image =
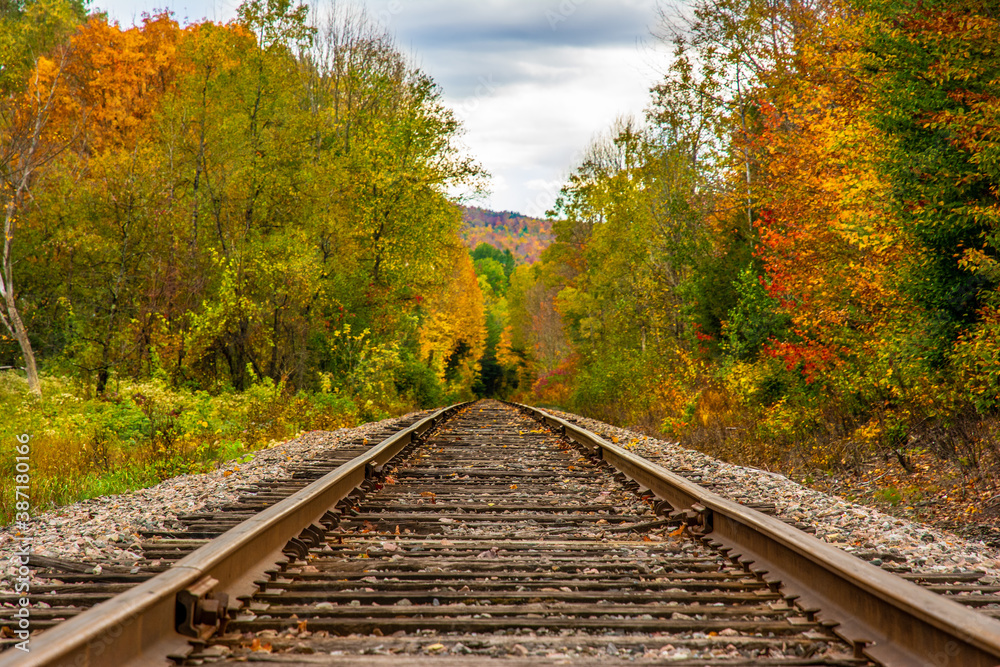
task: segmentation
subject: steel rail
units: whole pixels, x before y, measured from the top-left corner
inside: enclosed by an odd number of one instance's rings
[[[180,560],[165,572],[47,631],[29,644],[30,653],[12,650],[0,655],[0,667],[30,667],[53,666],[78,667],[172,665],[166,656],[188,651],[190,638],[178,632],[179,596],[185,593],[205,598],[222,593],[233,597],[252,593],[254,580],[281,559],[286,546],[366,480],[372,469],[386,464],[412,442],[466,405],[462,403],[442,409],[390,437],[297,492],[242,523]]]
[[[776,519],[719,496],[584,429],[534,407],[512,404],[649,490],[687,518],[690,526],[708,543],[727,551],[726,555],[777,588],[805,612],[831,626],[836,634],[853,645],[857,657],[867,657],[886,667],[997,667],[1000,663],[1000,622],[887,572]]]

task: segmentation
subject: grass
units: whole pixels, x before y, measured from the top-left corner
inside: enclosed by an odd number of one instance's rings
[[[0,497],[0,525],[10,524],[15,518],[15,493],[19,474],[28,474],[31,514],[83,499],[124,492],[149,486],[176,475],[209,471],[224,461],[244,457],[256,450],[307,430],[338,428],[388,416],[370,405],[359,407],[351,400],[335,393],[290,394],[283,385],[265,379],[244,392],[209,393],[176,389],[156,380],[117,382],[104,398],[92,397],[66,377],[43,377],[41,400],[29,394],[24,380],[11,371],[0,373]],[[28,473],[17,471],[19,439],[29,438]]]

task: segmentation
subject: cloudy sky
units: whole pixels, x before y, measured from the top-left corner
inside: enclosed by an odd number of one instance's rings
[[[648,90],[662,68],[666,52],[649,34],[657,19],[657,0],[356,0],[396,36],[400,48],[441,85],[445,100],[464,122],[466,133],[463,139],[469,151],[492,175],[492,195],[476,203],[491,208],[541,216],[551,203],[593,136],[607,128],[619,114],[641,114],[649,99]],[[103,9],[123,25],[130,25],[144,12],[167,6],[182,23],[204,19],[227,21],[234,17],[239,1],[227,0],[93,0],[90,7]]]

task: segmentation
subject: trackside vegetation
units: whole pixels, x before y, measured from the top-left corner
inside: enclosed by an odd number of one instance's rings
[[[889,461],[912,473],[919,463],[960,469],[963,482],[979,489],[966,508],[971,513],[986,509],[977,498],[996,498],[1000,387],[1000,53],[995,45],[1000,23],[995,4],[978,0],[695,0],[690,11],[664,12],[659,31],[672,56],[666,77],[654,83],[645,119],[624,118],[594,141],[552,210],[554,242],[535,265],[518,267],[510,278],[508,322],[497,357],[520,374],[519,396],[680,439],[717,455],[774,470],[858,471],[867,460]]]

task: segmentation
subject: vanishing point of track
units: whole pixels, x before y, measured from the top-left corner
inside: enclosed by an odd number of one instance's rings
[[[507,665],[596,664],[618,659],[651,664],[717,665],[1000,665],[1000,622],[865,563],[772,518],[723,499],[576,426],[534,409],[486,401],[436,412],[372,447],[360,442],[267,487],[248,490],[241,502],[222,511],[185,517],[186,531],[148,536],[144,571],[100,574],[59,572],[50,625],[27,655],[0,654],[0,665],[234,664],[250,661],[287,665],[477,665],[498,657]],[[104,601],[83,614],[73,610]]]

